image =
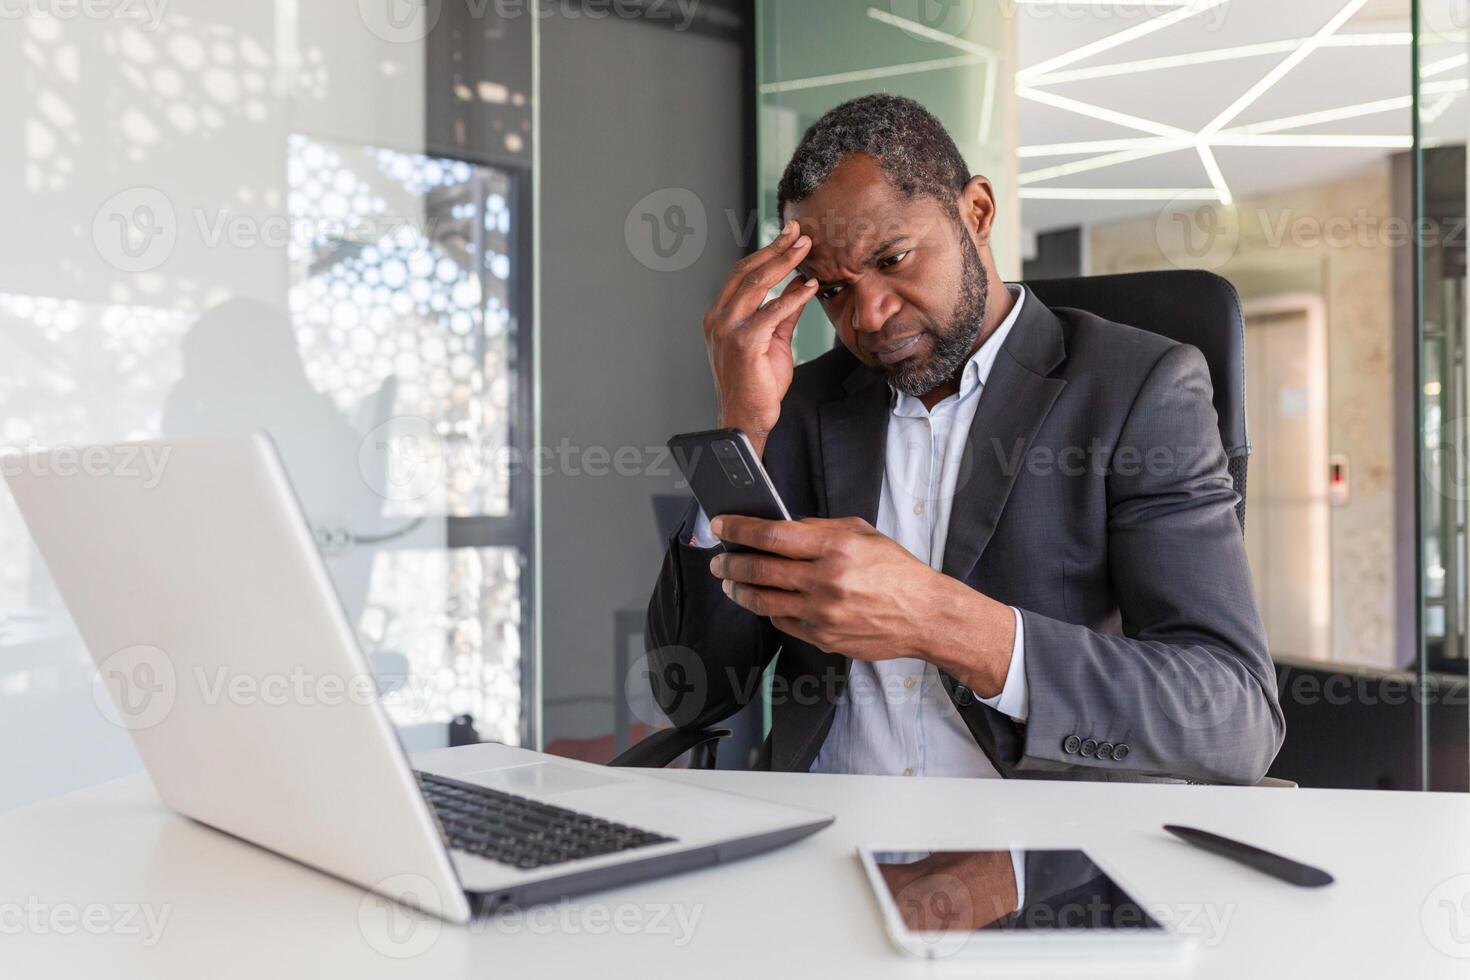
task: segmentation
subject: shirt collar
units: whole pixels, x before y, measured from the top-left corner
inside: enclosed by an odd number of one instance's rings
[[[1013,298],[1013,305],[999,326],[971,356],[962,371],[958,398],[963,400],[985,385],[996,360],[1020,314],[1026,298],[1026,289],[1020,283],[1009,283],[1004,285]],[[893,393],[892,410],[894,414],[903,417],[925,417],[930,414],[919,399],[895,389]]]

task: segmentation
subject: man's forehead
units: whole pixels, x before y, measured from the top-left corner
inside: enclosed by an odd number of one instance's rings
[[[896,205],[872,208],[835,208],[819,212],[793,210],[791,215],[801,225],[801,231],[812,239],[811,260],[817,262],[825,260],[860,262],[871,257],[873,250],[897,241],[911,242],[928,238],[934,229],[933,215],[920,206],[921,197],[910,201],[900,201]]]
[[[868,157],[854,156],[843,161],[820,187],[805,199],[788,205],[788,217],[796,220],[813,242],[811,260],[819,262],[823,259],[863,259],[873,249],[893,239],[921,237],[931,232],[936,218],[943,214],[939,203],[922,194],[907,199],[891,185],[877,162]]]

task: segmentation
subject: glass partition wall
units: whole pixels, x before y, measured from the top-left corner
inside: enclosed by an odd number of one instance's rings
[[[1470,136],[1470,36],[1470,4],[1460,0],[1417,0],[1415,15],[1415,117],[1413,261],[1418,352],[1415,405],[1421,434],[1417,474],[1420,485],[1417,537],[1420,543],[1418,571],[1422,602],[1418,666],[1425,781],[1430,788],[1464,788],[1463,767],[1470,748],[1467,720],[1467,667],[1470,661],[1470,570],[1467,562],[1467,502],[1470,498],[1470,364],[1467,352],[1466,232],[1467,220],[1467,140]]]
[[[532,734],[534,518],[530,479],[504,462],[531,440],[531,22],[454,21],[462,5],[173,2],[155,10],[105,4],[76,13],[38,4],[7,20],[0,44],[12,81],[0,95],[0,118],[16,137],[2,196],[8,232],[0,240],[0,438],[8,464],[32,449],[265,429],[277,446],[393,718],[409,746],[445,744],[451,718],[469,714],[484,736],[519,743]],[[0,738],[15,751],[0,785],[2,807],[136,769],[127,731],[110,723],[90,659],[7,493],[0,489]]]
[[[1290,732],[1273,774],[1324,787],[1462,789],[1470,787],[1464,678],[1470,575],[1464,567],[1467,476],[1464,285],[1466,5],[1462,0],[1207,0],[1186,4],[1080,4],[1046,0],[1015,4],[759,1],[759,182],[764,234],[775,232],[775,183],[804,127],[842,100],[879,90],[912,96],[930,107],[952,131],[972,169],[993,179],[999,198],[997,257],[1008,280],[1187,268],[1214,271],[1233,282],[1243,301],[1251,455],[1246,544]],[[820,311],[812,308],[797,329],[798,354],[808,360],[830,347],[833,336]],[[1421,249],[1416,229],[1424,217],[1447,233]],[[1423,313],[1422,377],[1416,327]]]

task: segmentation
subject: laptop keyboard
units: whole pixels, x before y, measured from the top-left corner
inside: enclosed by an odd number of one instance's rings
[[[431,774],[416,772],[422,793],[435,812],[451,848],[524,870],[674,841],[669,837],[616,823],[516,795]]]

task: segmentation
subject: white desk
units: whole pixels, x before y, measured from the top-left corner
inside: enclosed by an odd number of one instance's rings
[[[877,839],[943,845],[1083,846],[1126,877],[1143,903],[1201,912],[1191,928],[1200,946],[1184,975],[1227,978],[1470,977],[1470,795],[684,772],[662,775],[836,812],[836,825],[794,846],[743,862],[581,898],[537,916],[460,928],[397,912],[397,920],[363,892],[165,812],[141,776],[0,815],[0,969],[7,978],[204,977],[422,978],[673,977],[769,980],[992,975],[975,959],[925,963],[892,950],[852,851],[858,843]],[[1298,890],[1182,844],[1158,829],[1166,821],[1196,825],[1259,843],[1329,869],[1339,881],[1324,890]],[[143,912],[167,916],[154,937]],[[1108,976],[1105,966],[1091,965],[1083,975]]]

